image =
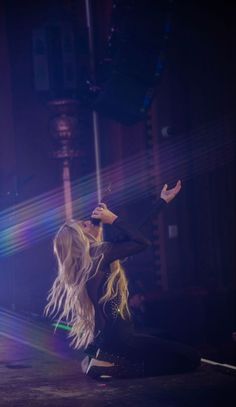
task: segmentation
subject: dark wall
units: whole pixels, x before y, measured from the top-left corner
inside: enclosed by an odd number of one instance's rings
[[[235,210],[235,133],[234,111],[235,107],[235,80],[233,72],[236,66],[234,12],[234,6],[211,7],[208,3],[194,2],[186,2],[176,13],[173,38],[170,45],[169,60],[157,98],[156,112],[159,132],[157,143],[160,153],[161,169],[163,180],[172,181],[177,177],[183,179],[183,190],[177,202],[173,214],[167,214],[165,220],[166,224],[179,224],[179,239],[168,239],[166,234],[166,245],[172,255],[169,263],[170,285],[174,287],[194,285],[198,286],[235,287]],[[174,129],[168,138],[163,137],[161,132],[162,126],[169,126]]]

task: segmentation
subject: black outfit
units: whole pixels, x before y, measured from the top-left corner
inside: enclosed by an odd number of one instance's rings
[[[196,351],[189,347],[174,342],[166,341],[150,335],[138,334],[135,331],[131,320],[124,320],[120,317],[118,309],[118,299],[113,300],[108,303],[104,309],[103,304],[99,304],[99,300],[104,292],[104,286],[110,271],[110,264],[115,260],[121,260],[144,250],[150,243],[140,232],[136,230],[118,217],[111,226],[114,231],[118,232],[119,238],[117,242],[104,242],[102,246],[102,250],[104,257],[96,274],[87,284],[88,293],[94,305],[95,311],[95,338],[93,344],[91,344],[85,352],[93,358],[99,348],[100,350],[99,359],[106,360],[115,363],[116,367],[112,368],[95,368],[96,372],[103,371],[103,374],[108,374],[118,377],[138,377],[181,372],[191,370],[197,367],[200,362],[200,358]],[[156,210],[160,210],[165,203],[160,198]],[[91,254],[94,255],[95,248],[91,247]]]

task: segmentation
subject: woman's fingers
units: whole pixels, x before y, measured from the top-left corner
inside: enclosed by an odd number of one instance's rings
[[[104,211],[104,208],[96,207],[98,208],[94,208],[96,209],[92,212],[95,212],[100,213]]]
[[[94,209],[92,213],[92,217],[100,217],[104,210],[107,210],[107,207],[105,203],[99,203],[99,205]]]
[[[103,223],[105,223],[112,224],[115,220],[117,217],[117,215],[116,215],[112,212],[106,208],[96,207],[92,213],[92,218],[100,219]]]
[[[99,207],[105,209],[107,209],[107,205],[106,204],[101,202],[100,204],[99,202]]]
[[[100,207],[96,207],[92,213],[92,217],[100,217],[103,212],[104,212],[104,208]]]
[[[181,189],[181,182],[179,179],[175,187],[178,191]]]

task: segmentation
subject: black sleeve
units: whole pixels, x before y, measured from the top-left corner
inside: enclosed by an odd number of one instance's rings
[[[112,225],[106,224],[104,224],[103,226],[104,240],[110,242],[120,242],[126,240],[127,240],[128,237],[126,228],[117,228]],[[167,204],[163,199],[159,198],[159,199],[156,204],[152,209],[145,217],[145,218],[138,221],[137,224],[137,229],[142,232],[146,225],[149,223],[153,216],[157,215]]]
[[[152,217],[156,215],[167,205],[166,201],[161,198],[159,198],[156,205],[153,208],[142,221],[141,221],[139,225],[139,229],[142,230],[145,225],[150,221]]]
[[[117,218],[111,226],[119,231],[123,234],[125,240],[114,243],[106,243],[104,247],[104,258],[103,263],[108,264],[116,260],[121,260],[129,256],[137,253],[142,251],[151,244],[150,241],[143,236],[142,233],[136,230],[121,219]]]

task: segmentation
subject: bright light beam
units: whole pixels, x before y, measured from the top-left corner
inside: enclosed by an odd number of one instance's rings
[[[53,234],[64,220],[64,209],[63,188],[58,188],[0,212],[0,256],[8,256],[23,250],[33,244]],[[177,178],[186,181],[194,176],[206,172],[233,160],[234,156],[233,140],[222,140],[223,125],[219,124],[203,129],[196,136],[196,132],[191,134],[187,140],[179,142],[172,140],[171,147],[168,142],[159,146],[159,158],[158,169],[161,174],[161,179],[175,183]],[[147,168],[147,158],[145,152],[128,158],[102,170],[102,179],[105,186],[110,182],[113,189],[109,201],[115,209],[124,204],[148,197],[153,190],[160,190],[162,185],[151,185],[149,180],[150,174]],[[94,181],[95,173],[81,178],[81,182],[72,182],[73,204],[77,217],[84,218],[90,216],[91,202],[96,203],[96,192],[94,192]],[[207,140],[206,133],[211,133],[211,138]]]

